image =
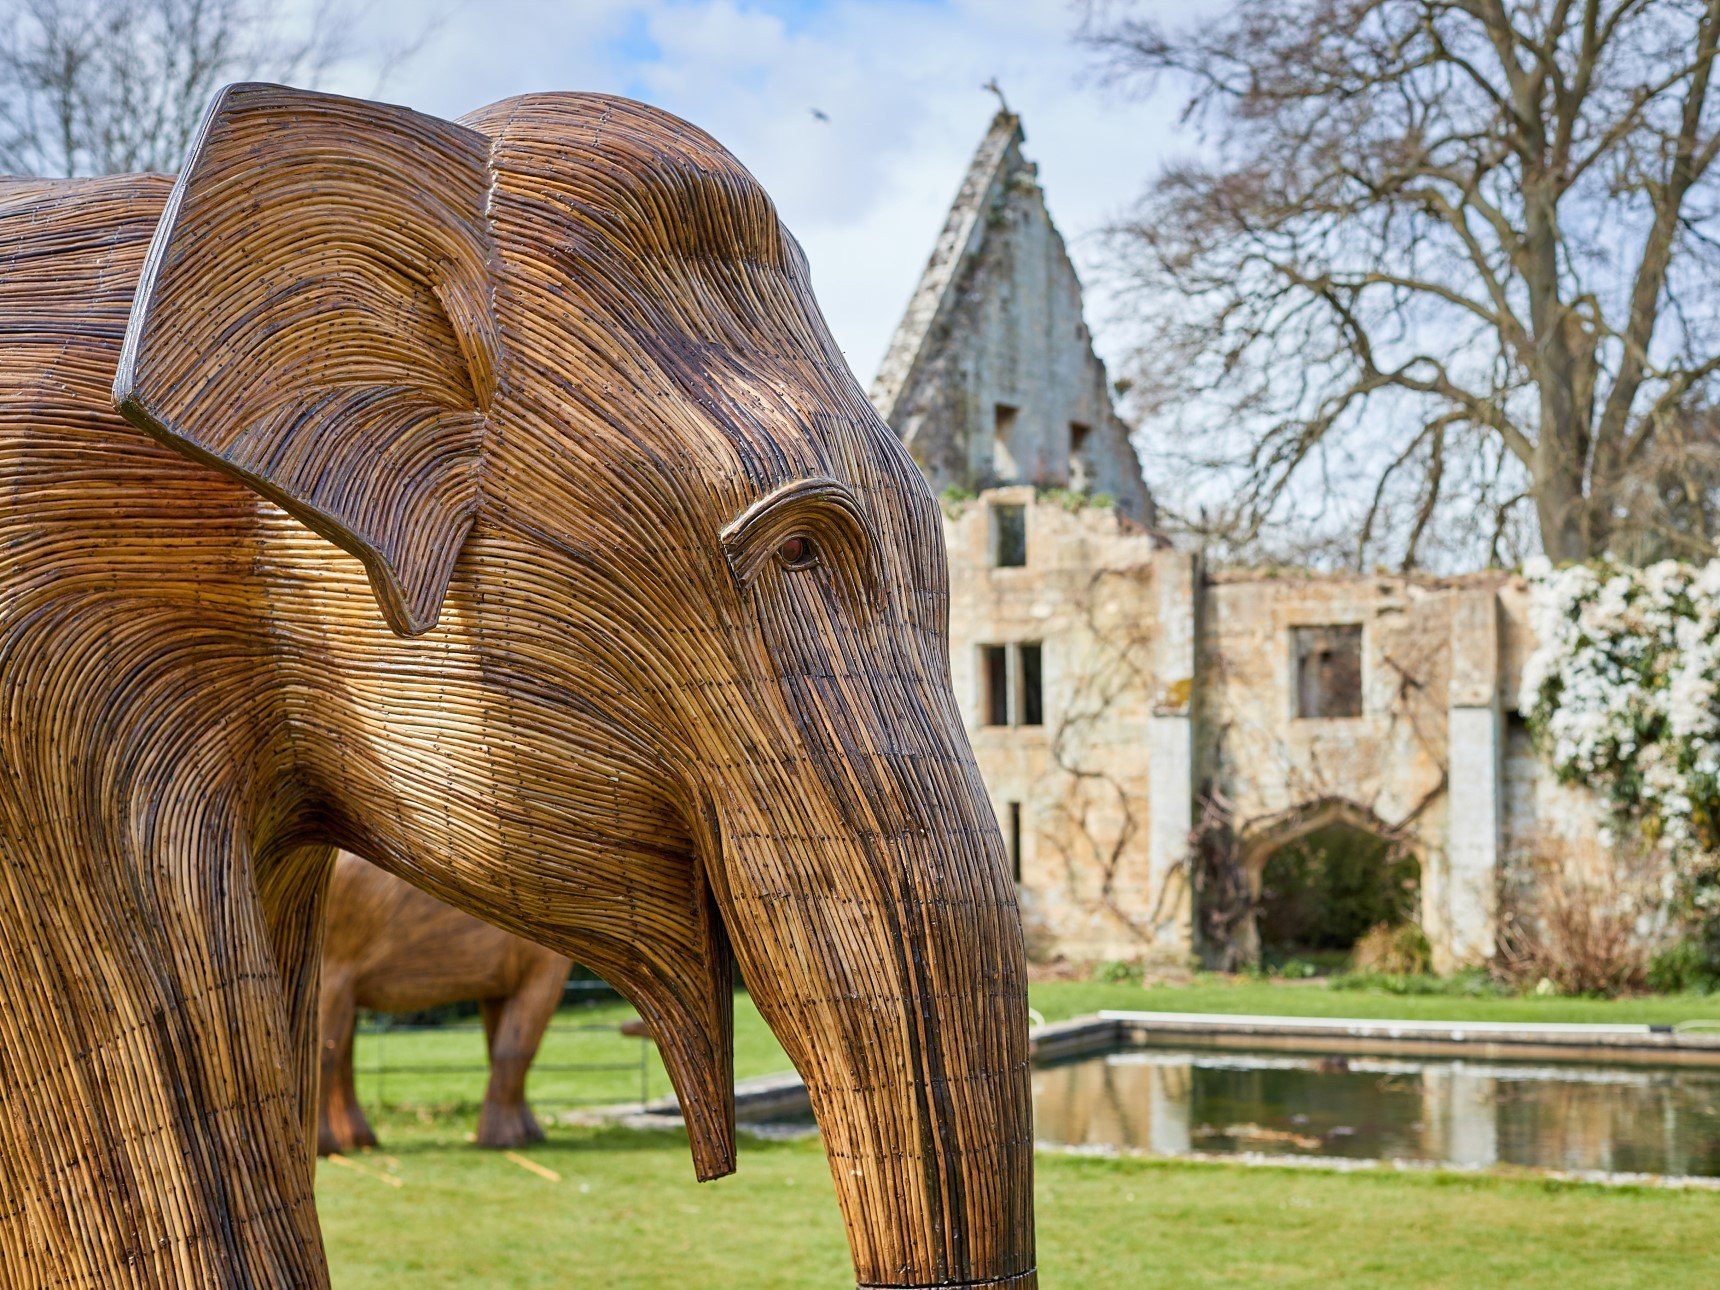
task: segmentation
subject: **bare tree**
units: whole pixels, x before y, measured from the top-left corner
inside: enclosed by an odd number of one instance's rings
[[[1720,0],[1239,0],[1216,18],[1176,25],[1141,15],[1142,5],[1088,0],[1085,34],[1114,82],[1142,89],[1168,77],[1183,88],[1204,152],[1166,168],[1108,244],[1125,301],[1147,327],[1134,374],[1139,407],[1177,427],[1160,446],[1190,445],[1190,459],[1221,484],[1207,522],[1247,540],[1290,530],[1315,543],[1347,536],[1355,563],[1512,558],[1514,528],[1533,527],[1546,554],[1564,561],[1608,551],[1700,553],[1714,548],[1716,399],[1720,349],[1715,163],[1720,134],[1711,82],[1720,30]]]
[[[172,171],[179,166],[203,110],[215,90],[231,80],[262,79],[313,85],[336,63],[353,53],[354,7],[325,0],[309,10],[256,0],[0,0],[0,171],[45,176],[74,176],[141,171]],[[411,45],[376,55],[384,68],[408,55]],[[282,19],[283,11],[299,13],[298,24]]]

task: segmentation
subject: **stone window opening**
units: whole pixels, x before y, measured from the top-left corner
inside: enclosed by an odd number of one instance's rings
[[[1044,723],[1043,671],[1043,648],[1041,642],[1022,642],[1011,645],[983,644],[979,646],[982,724],[989,727],[1041,727]]]
[[[991,507],[991,530],[993,565],[1002,568],[1018,568],[1027,566],[1027,522],[1025,505],[1015,504],[996,504]]]
[[[1295,668],[1295,714],[1300,719],[1351,719],[1363,716],[1362,673],[1363,626],[1359,624],[1292,627],[1292,644]]]
[[[991,726],[1007,726],[1009,722],[1007,647],[999,645],[981,645],[982,706],[984,714],[984,724]]]
[[[1019,886],[1022,879],[1022,808],[1020,801],[1009,801],[1007,805],[1007,818],[1009,854],[1013,879]]]
[[[998,402],[994,407],[993,444],[993,473],[998,482],[1007,484],[1019,481],[1019,470],[1014,447],[1019,410],[1016,406]]]
[[[1017,679],[1019,690],[1017,710],[1019,714],[1018,725],[1038,727],[1043,725],[1043,693],[1042,646],[1038,643],[1024,643],[1017,646],[1018,656]]]
[[[1092,430],[1090,425],[1072,421],[1069,426],[1069,456],[1068,473],[1069,487],[1076,492],[1088,492],[1092,487],[1092,465],[1089,458]]]

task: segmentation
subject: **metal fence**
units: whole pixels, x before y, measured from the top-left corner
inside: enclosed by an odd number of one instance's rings
[[[371,1040],[375,1058],[367,1065],[355,1065],[354,1074],[361,1079],[361,1101],[371,1106],[386,1105],[389,1077],[471,1074],[481,1089],[490,1069],[483,1055],[474,1061],[425,1063],[404,1055],[404,1060],[389,1060],[389,1038],[427,1033],[440,1035],[483,1032],[483,1025],[477,1021],[420,1024],[399,1022],[372,1016],[360,1022],[356,1034]],[[557,1062],[533,1061],[531,1075],[568,1074],[634,1074],[640,1104],[650,1100],[653,1045],[647,1034],[637,1036],[637,1055],[625,1061]],[[560,1013],[546,1030],[540,1056],[553,1037],[583,1034],[615,1036],[620,1028],[613,1023],[587,1023],[564,1019]],[[569,980],[563,1002],[590,1003],[618,995],[602,981]],[[589,1104],[589,1097],[544,1095],[534,1088],[530,1099],[535,1106],[569,1106]]]

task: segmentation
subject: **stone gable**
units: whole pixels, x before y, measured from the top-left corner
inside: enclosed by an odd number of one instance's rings
[[[1126,426],[1114,411],[1106,369],[1094,352],[1083,314],[1081,286],[1065,245],[1050,217],[1034,166],[1022,153],[1024,134],[1018,116],[1000,111],[979,147],[873,385],[872,400],[940,492],[1026,484],[1110,497],[1122,514],[1145,524],[1153,520],[1153,506]]]

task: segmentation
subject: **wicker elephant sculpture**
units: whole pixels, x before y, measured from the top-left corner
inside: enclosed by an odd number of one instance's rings
[[[630,998],[656,1040],[681,1101],[700,1178],[734,1168],[731,961],[808,1085],[861,1284],[888,1287],[1033,1284],[1032,1163],[1024,956],[1014,887],[948,678],[947,571],[936,499],[844,365],[812,298],[803,256],[755,179],[711,138],[667,114],[605,95],[551,94],[512,99],[453,123],[382,105],[259,84],[218,95],[178,177],[0,182],[0,1280],[9,1286],[324,1286],[327,1278],[313,1196],[319,940],[332,850],[344,847],[449,903],[588,965]]]
[[[357,1009],[404,1013],[472,1000],[479,1002],[490,1072],[475,1137],[480,1147],[513,1148],[545,1139],[525,1097],[526,1079],[541,1041],[563,997],[572,960],[457,910],[345,851],[337,857],[329,883],[321,979],[318,1153],[324,1155],[378,1145],[356,1095],[353,1052]]]

